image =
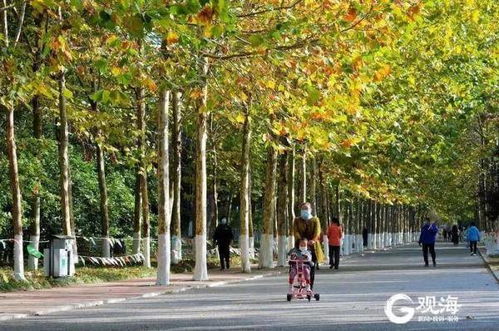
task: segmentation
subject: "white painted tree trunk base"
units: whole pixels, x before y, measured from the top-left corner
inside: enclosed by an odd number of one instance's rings
[[[295,246],[295,241],[294,236],[288,236],[288,251],[294,248]]]
[[[28,260],[28,269],[31,270],[38,270],[38,258],[35,257],[31,255],[29,255]],[[40,236],[38,235],[34,235],[30,236],[31,245],[37,250],[39,250],[39,246]]]
[[[363,253],[364,251],[363,240],[363,236],[361,235],[357,235],[357,243],[358,251],[359,253]]]
[[[24,268],[23,245],[23,234],[19,234],[14,236],[14,276],[15,280],[20,281],[24,281],[25,279],[24,272]]]
[[[166,286],[170,284],[170,270],[171,252],[170,233],[158,234],[158,246],[157,259],[158,263],[157,272],[157,278],[156,285],[162,286]]]
[[[181,262],[182,260],[182,243],[181,238],[180,238],[176,236],[172,236],[171,239],[171,263],[173,264],[177,264]]]
[[[368,233],[367,248],[369,250],[373,249],[373,244],[374,238],[373,238],[374,236],[370,233]]]
[[[109,237],[106,237],[102,239],[102,257],[109,258],[111,255],[111,242]]]
[[[252,237],[249,237],[249,254],[251,259],[255,259],[256,254],[255,253],[254,237],[250,236]]]
[[[141,241],[141,236],[140,232],[135,232],[133,235],[133,245],[132,254],[136,254],[140,253]]]
[[[262,268],[274,268],[273,257],[273,235],[269,234],[262,234],[261,239],[261,243],[259,259],[259,266]]]
[[[343,246],[343,255],[348,256],[350,253],[349,249],[350,241],[350,235],[345,235],[344,238],[342,248]]]
[[[201,235],[196,235],[195,240],[195,255],[196,259],[193,277],[193,280],[198,281],[204,281],[209,279],[208,275],[207,266],[207,261],[206,234]]]
[[[329,264],[329,241],[327,235],[323,235],[323,243],[325,259],[325,263],[328,264]]]
[[[241,252],[241,268],[243,273],[249,273],[251,272],[250,253],[250,244],[248,235],[240,235],[239,239]]]
[[[278,239],[278,260],[277,265],[280,266],[285,266],[287,261],[287,255],[288,251],[287,248],[288,240],[286,236],[279,236]]]
[[[150,237],[146,237],[144,239],[143,237],[144,248],[143,246],[144,253],[143,251],[144,259],[144,267],[151,268],[150,248]]]

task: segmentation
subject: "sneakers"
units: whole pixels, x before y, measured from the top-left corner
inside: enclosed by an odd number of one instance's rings
[[[332,265],[330,265],[329,269],[333,269],[334,266]]]
[[[427,263],[423,266],[425,267],[429,267],[428,263]]]
[[[436,262],[433,262],[433,267],[436,267]]]

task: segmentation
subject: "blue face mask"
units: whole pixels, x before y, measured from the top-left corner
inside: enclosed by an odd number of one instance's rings
[[[308,220],[312,218],[311,212],[308,210],[301,210],[301,218],[305,220]]]

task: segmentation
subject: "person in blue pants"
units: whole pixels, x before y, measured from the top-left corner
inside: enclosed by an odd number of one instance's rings
[[[428,257],[428,253],[430,253],[432,258],[433,266],[436,267],[436,261],[435,244],[436,236],[438,232],[438,227],[434,222],[430,222],[429,218],[425,218],[425,224],[422,226],[419,241],[419,245],[422,246],[424,262],[425,262],[425,267],[429,267]]]
[[[476,255],[477,251],[477,244],[480,240],[480,233],[474,222],[471,222],[470,225],[469,229],[467,231],[467,236],[470,246],[470,251],[471,255]]]

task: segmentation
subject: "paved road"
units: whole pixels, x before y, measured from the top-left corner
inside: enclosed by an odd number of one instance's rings
[[[375,253],[367,253],[361,257],[352,257],[342,265],[339,271],[321,270],[317,273],[316,288],[321,294],[321,302],[294,301],[290,303],[285,301],[286,288],[286,276],[273,277],[224,287],[195,290],[179,294],[142,299],[96,307],[1,323],[0,330],[208,330],[231,329],[269,329],[284,330],[295,329],[332,330],[419,330],[423,329],[486,330],[499,330],[499,285],[483,264],[480,256],[470,256],[465,247],[454,247],[440,242],[437,246],[438,264],[436,268],[423,268],[419,247],[412,245]],[[416,303],[412,306],[417,307],[418,297],[435,296],[438,301],[440,297],[455,296],[461,306],[456,315],[460,319],[456,322],[422,322],[417,318],[434,315],[417,311],[412,321],[402,326],[390,323],[383,311],[387,298],[398,293],[405,293]],[[437,316],[447,317],[452,316],[450,311]],[[396,307],[395,314],[402,315]]]

